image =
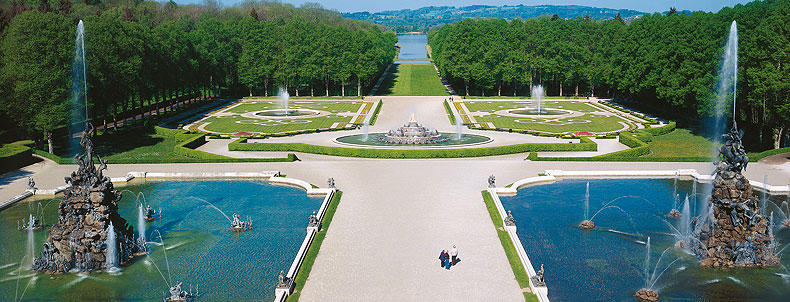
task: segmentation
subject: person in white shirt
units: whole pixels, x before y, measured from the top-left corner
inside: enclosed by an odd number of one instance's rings
[[[449,252],[449,253],[451,257],[451,262],[453,266],[456,264],[456,260],[458,253],[458,251],[455,245],[453,245],[453,247]]]

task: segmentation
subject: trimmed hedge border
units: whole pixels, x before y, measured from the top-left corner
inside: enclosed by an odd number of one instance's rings
[[[374,125],[377,119],[379,113],[382,106],[383,101],[380,99],[377,103],[372,116],[370,120],[369,121],[369,125]]]
[[[484,190],[481,192],[485,205],[495,228],[502,247],[505,252],[515,278],[521,288],[530,288],[528,275],[524,268],[523,264],[517,253],[514,245],[506,231],[500,230],[503,226],[501,217],[497,210],[492,197],[488,191]],[[526,302],[539,301],[536,295],[531,292],[522,292]]]
[[[339,203],[342,197],[342,191],[337,190],[332,198],[321,223],[321,228],[316,234],[299,269],[294,280],[295,286],[294,292],[287,297],[286,301],[299,301],[302,290],[310,274],[313,265],[320,250],[323,241],[330,226]]]
[[[445,98],[444,103],[444,107],[449,118],[451,126],[456,124],[456,119],[451,109],[449,104]]]
[[[606,162],[610,161],[615,162],[623,161],[642,162],[706,162],[711,161],[711,158],[705,157],[641,157],[641,156],[650,154],[650,147],[646,142],[651,141],[653,136],[664,135],[676,130],[676,122],[672,121],[666,125],[659,127],[640,129],[630,132],[625,132],[619,133],[619,142],[631,148],[607,154],[590,157],[539,157],[537,153],[533,152],[528,155],[524,160],[541,161],[597,161]],[[787,151],[790,152],[790,147]]]
[[[539,151],[597,151],[597,144],[588,138],[580,137],[580,143],[529,143],[514,145],[477,148],[447,149],[429,149],[417,150],[353,148],[322,146],[299,143],[247,143],[247,139],[240,139],[228,145],[229,151],[286,151],[348,157],[377,158],[446,158],[479,157],[512,154]]]
[[[747,154],[751,162],[755,162],[763,158],[784,153],[789,153],[790,151],[790,147],[783,147],[785,148],[774,149],[761,152],[757,153],[758,152],[749,153]]]
[[[4,145],[0,149],[0,173],[4,173],[10,171],[15,170],[33,163],[35,159],[32,155],[32,151],[30,147],[23,145],[27,141],[22,141]]]

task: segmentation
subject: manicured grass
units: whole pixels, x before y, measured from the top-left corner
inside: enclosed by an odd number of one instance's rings
[[[257,111],[277,109],[283,108],[277,101],[267,101],[247,102],[216,111],[217,116],[210,116],[196,123],[205,124],[204,129],[212,132],[224,134],[231,134],[239,132],[248,132],[260,134],[269,134],[299,131],[314,129],[329,129],[333,127],[338,128],[355,122],[355,113],[366,103],[361,101],[310,101],[292,100],[289,104],[289,109],[310,109],[331,112],[328,116],[281,119],[275,118],[251,118],[243,117],[239,114]]]
[[[518,255],[515,247],[509,237],[509,234],[505,231],[499,228],[503,228],[502,219],[494,204],[493,199],[488,191],[484,190],[481,193],[487,209],[495,228],[501,244],[506,254],[512,270],[520,287],[523,288],[530,288],[529,283],[529,278]],[[539,300],[534,293],[529,292],[523,292],[525,300],[530,302]]]
[[[484,115],[473,116],[478,123],[492,123],[496,129],[513,129],[546,132],[551,133],[569,133],[581,131],[596,132],[609,132],[624,129],[623,123],[629,126],[627,130],[636,129],[636,125],[631,121],[612,114],[590,104],[582,102],[568,101],[543,101],[541,107],[547,109],[564,109],[582,113],[585,115],[565,118],[548,116],[546,118],[518,117],[495,114],[498,110],[518,109],[527,107],[536,108],[537,104],[530,100],[516,100],[512,101],[464,101],[465,106],[472,113],[484,113]]]
[[[382,84],[379,90],[379,95],[400,96],[445,96],[449,94],[439,78],[433,65],[431,64],[394,64],[391,68],[391,72]]]
[[[311,270],[330,225],[339,203],[342,196],[342,191],[337,191],[331,200],[321,224],[321,230],[317,232],[300,267],[294,280],[295,286],[294,292],[288,297],[286,301],[298,301],[302,290],[306,281],[309,277]]]
[[[710,157],[713,153],[713,143],[707,138],[693,134],[688,129],[677,129],[670,133],[665,135],[652,137],[652,141],[647,143],[651,151],[646,157]]]

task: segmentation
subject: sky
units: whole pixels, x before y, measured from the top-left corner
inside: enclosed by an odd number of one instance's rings
[[[504,5],[542,5],[546,4],[561,5],[579,5],[606,8],[629,9],[651,13],[667,11],[671,7],[675,7],[679,10],[689,10],[694,11],[699,10],[715,12],[726,6],[731,7],[739,3],[746,3],[751,1],[723,0],[687,0],[683,1],[671,0],[600,0],[596,1],[590,0],[541,0],[537,1],[531,0],[449,0],[401,0],[395,1],[389,0],[385,1],[355,0],[281,0],[282,2],[300,5],[306,2],[312,2],[322,4],[325,8],[337,10],[341,12],[352,12],[365,11],[376,12],[386,10],[412,9],[427,6],[464,6],[482,4],[499,6]],[[243,0],[218,0],[225,5],[229,6],[240,2]],[[203,0],[173,0],[178,3],[201,3]]]

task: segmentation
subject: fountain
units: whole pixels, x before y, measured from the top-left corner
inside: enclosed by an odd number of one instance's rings
[[[168,293],[165,293],[164,302],[185,302],[192,301],[196,300],[199,296],[199,288],[193,293],[191,289],[188,291],[182,289],[183,282],[178,282],[172,286],[168,289]]]
[[[289,96],[290,98],[288,91],[284,88],[280,88],[279,91],[279,99],[284,110],[286,116],[288,115],[289,111]]]
[[[456,135],[455,139],[458,140],[459,140],[462,138],[463,134],[463,127],[462,120],[460,116],[456,117],[455,116]]]
[[[27,231],[41,231],[43,228],[39,216],[35,216],[32,214],[30,214],[29,218],[26,223],[23,217],[21,224],[18,221],[18,230]]]
[[[542,107],[542,101],[544,94],[544,90],[542,86],[543,85],[534,85],[531,90],[531,96],[536,102],[536,110],[533,112],[538,114],[539,115],[545,112],[545,111]]]
[[[584,202],[584,219],[579,226],[581,228],[587,230],[594,229],[595,225],[593,221],[587,217],[589,217],[589,182],[587,182],[586,186],[586,190]]]
[[[435,130],[430,130],[416,122],[414,113],[412,112],[409,123],[395,130],[392,130],[383,136],[379,137],[378,140],[390,144],[431,144],[443,142],[449,140],[449,138]]]
[[[659,272],[660,265],[665,255],[670,248],[665,249],[661,254],[652,271],[650,269],[650,252],[651,250],[650,237],[648,237],[646,243],[646,251],[644,273],[645,284],[634,296],[638,301],[647,302],[658,302],[659,296],[655,288],[656,283],[667,269],[681,258],[677,258],[671,262]]]
[[[368,141],[369,137],[369,121],[367,120],[366,119],[363,125],[363,141]]]
[[[106,248],[106,253],[105,255],[106,263],[105,267],[110,271],[117,270],[118,268],[117,242],[115,231],[111,221],[107,230],[107,237],[105,242]]]
[[[743,131],[737,128],[735,105],[737,89],[737,57],[738,49],[737,24],[734,20],[731,25],[724,61],[722,67],[717,110],[723,109],[725,97],[729,95],[728,86],[732,85],[733,105],[733,122],[731,130],[722,136],[723,144],[718,150],[719,161],[715,163],[713,190],[709,201],[706,205],[707,210],[693,220],[694,236],[700,241],[694,243],[691,249],[701,261],[700,265],[707,267],[766,267],[779,265],[775,241],[770,225],[769,218],[764,216],[758,200],[753,197],[753,190],[748,180],[741,172],[748,166],[748,158],[742,143]]]
[[[252,229],[252,222],[250,217],[248,216],[246,221],[241,220],[239,215],[234,213],[232,216],[234,218],[232,219],[230,228],[234,231],[244,231]]]
[[[157,211],[153,209],[150,205],[147,205],[145,211],[144,219],[145,221],[150,222],[155,220],[159,218],[161,218],[161,207],[160,209],[157,216]]]
[[[94,153],[92,137],[95,128],[88,122],[80,142],[85,152],[77,157],[79,168],[64,180],[72,186],[65,190],[58,209],[58,222],[49,230],[49,235],[43,246],[43,256],[35,259],[33,269],[38,272],[63,273],[76,269],[80,271],[90,271],[102,269],[109,263],[124,265],[130,262],[138,248],[133,239],[134,230],[118,213],[117,201],[122,197],[114,188],[110,178],[103,175],[103,171],[107,168],[106,161]],[[117,249],[117,256],[111,259],[107,258],[110,249]],[[93,162],[94,155],[101,165],[97,168]],[[110,238],[117,238],[116,243],[109,245]]]
[[[678,218],[681,216],[681,212],[677,210],[678,206],[677,204],[678,200],[677,189],[678,176],[678,172],[676,170],[675,174],[673,188],[673,205],[672,209],[668,215],[667,213],[667,217],[674,218]]]

